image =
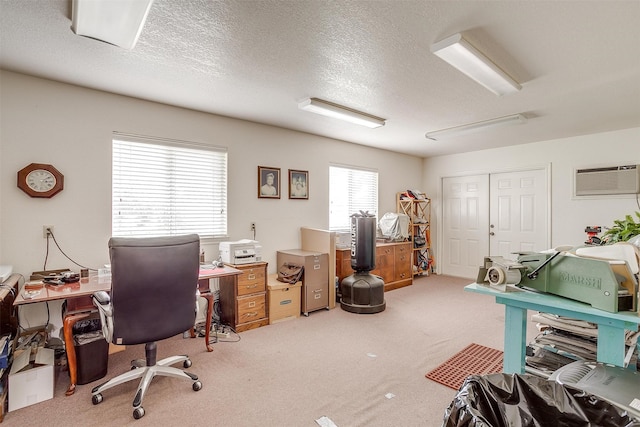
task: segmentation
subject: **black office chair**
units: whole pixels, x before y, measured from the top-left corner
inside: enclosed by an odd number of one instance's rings
[[[192,365],[187,355],[169,357],[156,362],[157,345],[156,341],[172,337],[192,328],[195,322],[197,305],[197,285],[199,269],[199,235],[194,235],[147,238],[110,238],[109,245],[111,268],[111,293],[98,292],[93,295],[94,303],[99,309],[106,340],[118,345],[128,345],[145,344],[146,364],[132,362],[132,369],[92,389],[92,403],[97,404],[103,401],[102,392],[117,385],[139,378],[141,379],[133,401],[133,418],[138,419],[145,415],[142,403],[144,395],[154,375],[170,376],[190,380],[194,391],[200,390],[202,385],[197,376],[171,366],[181,361],[186,369]]]

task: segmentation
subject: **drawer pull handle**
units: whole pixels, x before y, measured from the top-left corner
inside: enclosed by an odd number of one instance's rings
[[[244,317],[255,317],[259,314],[256,312],[251,312],[250,313],[246,313],[245,312]]]
[[[248,280],[252,280],[256,279],[256,275],[254,274],[249,274],[248,276]]]
[[[247,285],[245,286],[247,290],[248,289],[256,288],[259,286],[256,284],[252,285]]]

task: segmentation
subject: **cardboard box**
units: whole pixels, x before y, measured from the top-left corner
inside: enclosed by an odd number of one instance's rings
[[[269,324],[273,324],[280,321],[298,318],[301,311],[301,293],[302,281],[292,284],[284,283],[277,280],[277,274],[273,274],[268,277],[268,288]]]
[[[15,355],[8,380],[9,394],[9,399],[8,410],[9,412],[37,403],[53,398],[54,392],[54,369],[55,355],[53,349],[39,347],[34,353],[29,349],[21,352]]]
[[[125,345],[116,345],[112,343],[109,343],[109,348],[108,353],[109,355],[123,351],[127,348],[126,347]]]

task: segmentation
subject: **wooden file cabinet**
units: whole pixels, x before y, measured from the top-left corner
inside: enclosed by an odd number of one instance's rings
[[[238,276],[236,285],[220,283],[220,297],[221,319],[222,323],[229,325],[238,333],[243,331],[263,326],[269,324],[266,300],[267,262],[259,262],[250,264],[238,265],[229,265],[243,272]]]
[[[396,243],[377,243],[376,248],[376,268],[370,273],[381,277],[385,284],[383,290],[388,291],[413,284],[412,265],[412,242],[398,242]],[[346,277],[354,273],[351,267],[351,256],[350,249],[336,249],[336,274],[340,282]]]

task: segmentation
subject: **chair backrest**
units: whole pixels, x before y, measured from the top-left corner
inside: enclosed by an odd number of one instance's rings
[[[113,310],[113,335],[112,342],[120,344],[140,344],[165,339],[183,332],[194,326],[196,312],[196,297],[199,268],[199,235],[192,235],[146,238],[111,238],[109,242],[109,250],[111,265],[111,302]]]

